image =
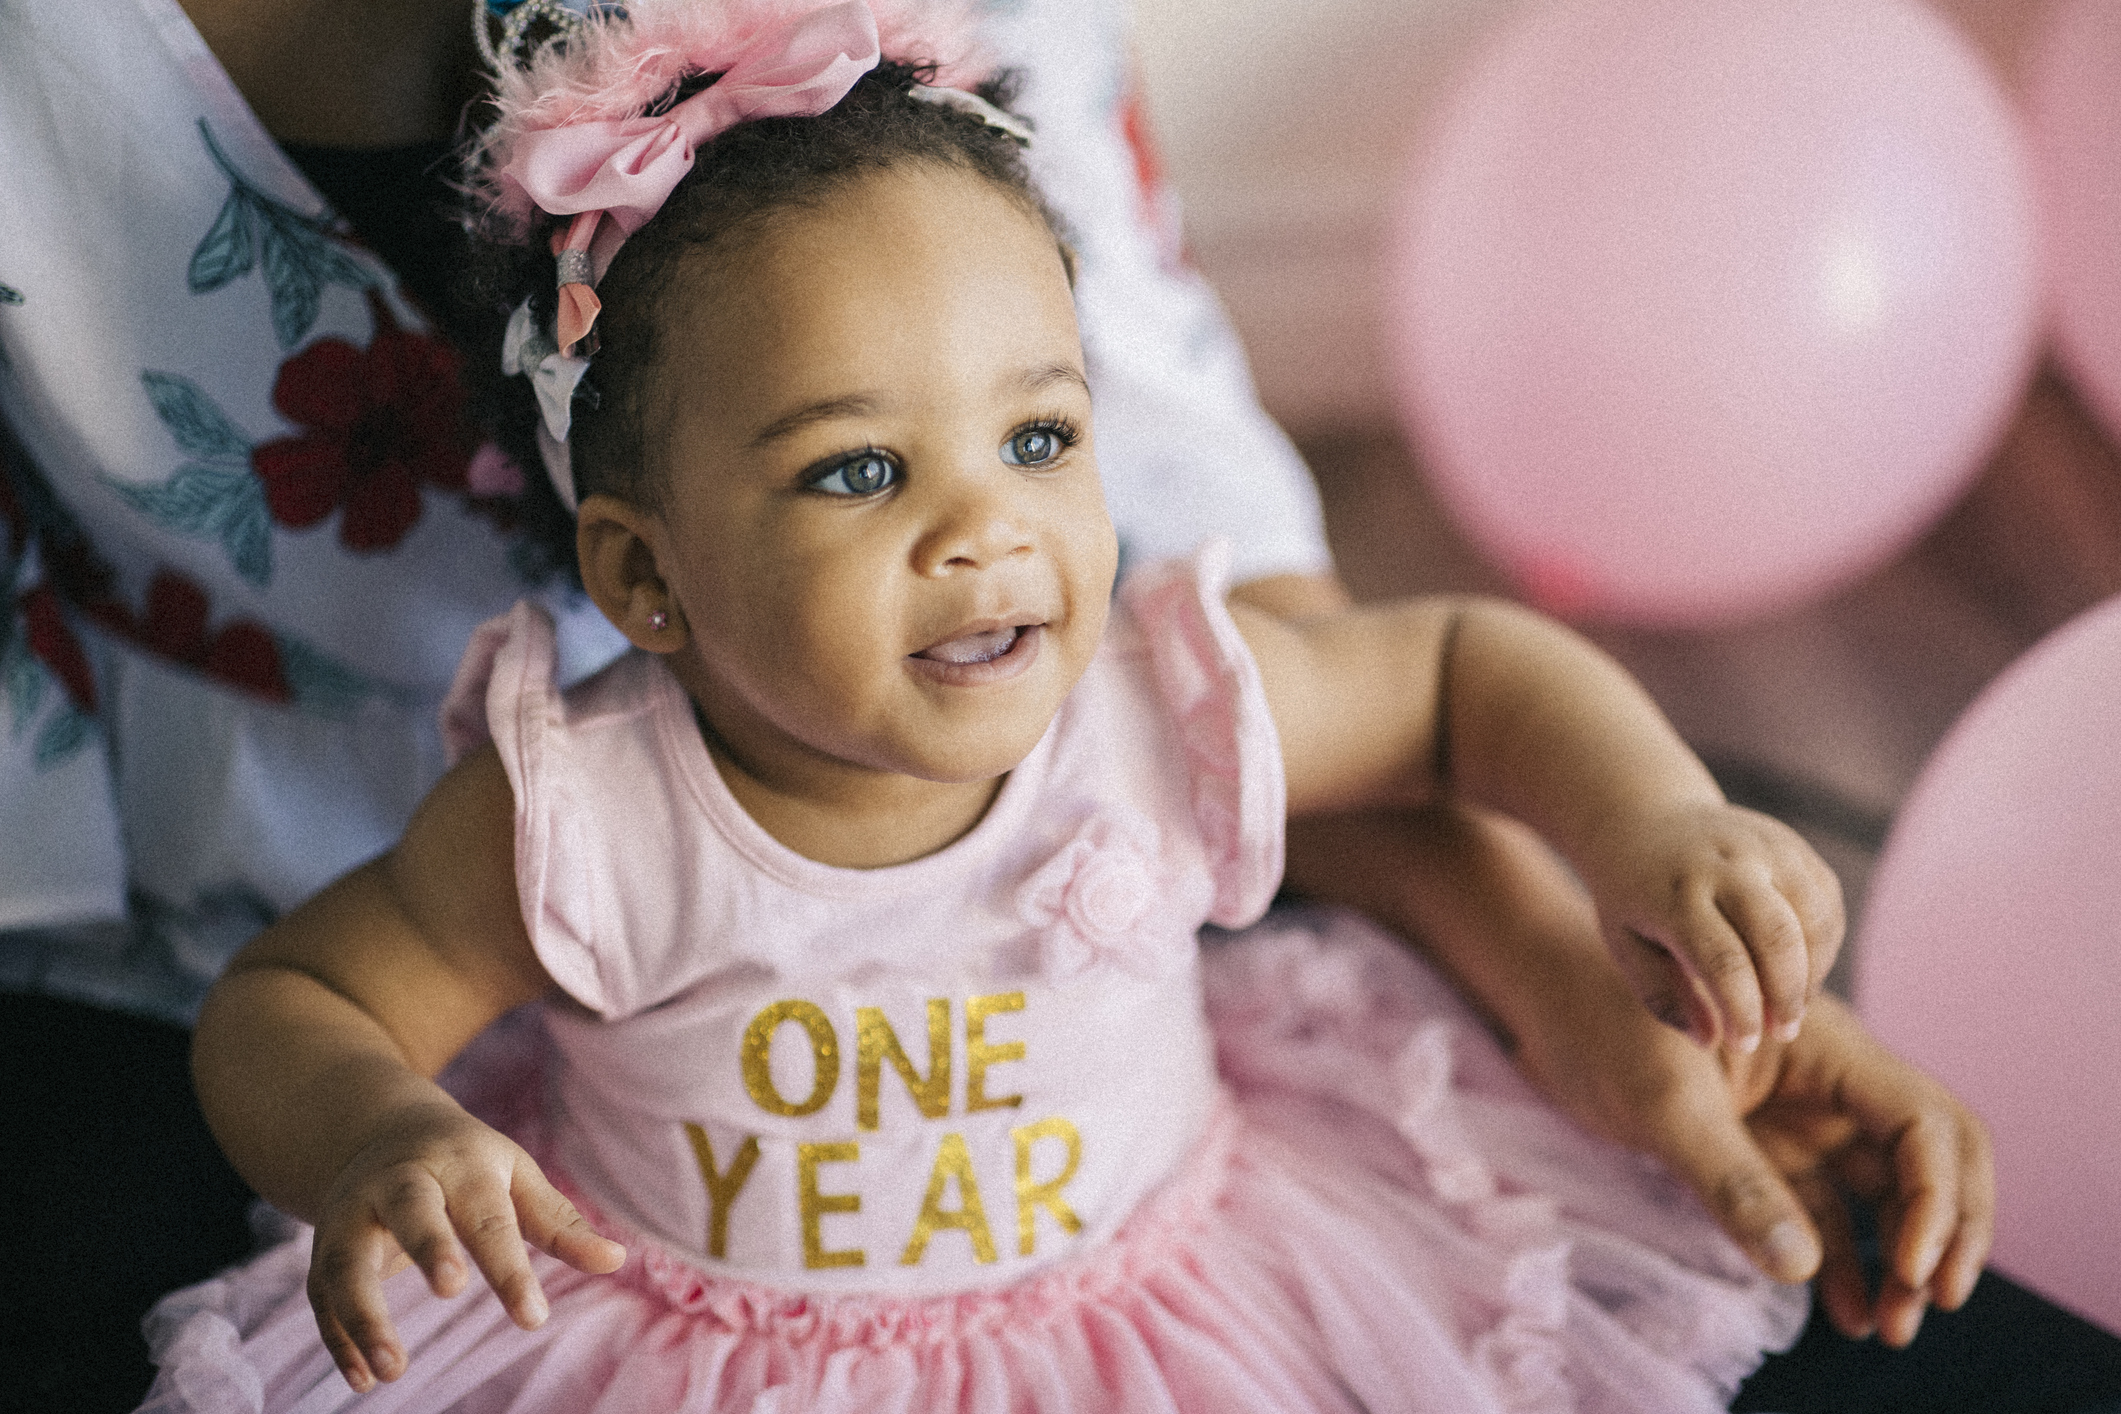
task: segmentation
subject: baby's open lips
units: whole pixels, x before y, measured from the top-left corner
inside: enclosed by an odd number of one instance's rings
[[[1016,626],[962,635],[932,646],[915,656],[948,663],[984,663],[1001,656],[1014,646],[1020,632]]]
[[[917,658],[953,665],[985,664],[1007,656],[1026,637],[1042,626],[1035,621],[999,622],[988,620],[962,626],[945,638],[911,655]]]

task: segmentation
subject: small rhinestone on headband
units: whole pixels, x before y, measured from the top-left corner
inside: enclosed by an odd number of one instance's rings
[[[591,14],[624,14],[622,6],[603,0],[487,0],[475,10],[474,32],[482,58],[493,69],[527,60],[526,48],[542,47],[543,43],[571,41],[583,31]],[[529,34],[542,22],[547,32],[540,45],[528,45]],[[497,43],[489,22],[496,22],[500,34]]]
[[[591,258],[588,250],[562,249],[556,257],[557,269],[557,283],[561,285],[572,284],[593,285]]]

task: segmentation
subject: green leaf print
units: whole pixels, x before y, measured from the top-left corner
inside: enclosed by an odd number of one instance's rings
[[[39,771],[50,770],[67,760],[88,744],[95,731],[95,720],[69,702],[49,719],[38,735],[35,747],[35,761]]]
[[[13,635],[0,651],[0,687],[4,687],[10,708],[12,734],[18,736],[23,732],[42,704],[48,675],[29,649],[25,635]]]
[[[252,237],[250,205],[242,189],[231,190],[213,226],[194,253],[188,271],[188,286],[193,294],[204,294],[218,289],[251,270],[255,263],[255,243]]]
[[[19,290],[0,282],[0,307],[19,306],[25,304],[25,298]],[[4,346],[0,346],[0,371],[10,368],[10,361]]]
[[[176,375],[149,370],[143,372],[140,379],[158,415],[184,452],[193,456],[248,464],[252,442],[192,381]]]
[[[361,291],[382,284],[380,275],[345,252],[334,216],[308,216],[263,193],[242,176],[216,142],[205,120],[200,120],[199,129],[213,160],[231,184],[230,194],[191,258],[187,279],[193,294],[212,293],[260,266],[271,300],[274,330],[282,348],[294,348],[314,327],[324,289],[332,284]]]
[[[114,481],[107,483],[132,506],[167,529],[198,538],[219,539],[237,571],[248,582],[262,587],[270,582],[273,568],[269,513],[261,483],[248,470],[188,462],[162,485],[135,485]]]
[[[94,716],[83,712],[62,693],[49,692],[53,679],[48,669],[33,655],[21,634],[14,637],[0,653],[0,688],[8,702],[11,736],[20,739],[48,702],[55,698],[58,704],[35,735],[32,758],[39,773],[56,768],[89,744],[98,728]]]
[[[250,468],[251,441],[197,385],[179,375],[147,370],[140,379],[157,414],[180,449],[198,460],[186,463],[162,484],[136,484],[105,477],[103,482],[136,510],[175,533],[219,542],[239,575],[259,588],[271,583],[274,567],[270,512],[262,482]]]
[[[371,696],[405,705],[399,694],[305,642],[288,635],[274,635],[281,671],[299,708],[314,715],[341,720],[350,718]]]

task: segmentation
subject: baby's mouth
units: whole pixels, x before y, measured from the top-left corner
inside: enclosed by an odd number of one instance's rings
[[[1023,630],[1018,625],[989,631],[967,634],[929,647],[913,656],[951,664],[977,664],[990,662],[1007,654],[1015,645]]]

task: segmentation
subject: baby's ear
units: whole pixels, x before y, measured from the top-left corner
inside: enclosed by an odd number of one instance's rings
[[[651,532],[652,518],[638,508],[607,494],[593,494],[582,502],[577,515],[577,552],[585,589],[606,617],[637,647],[660,654],[672,653],[686,644],[687,632],[681,612],[657,562]]]

